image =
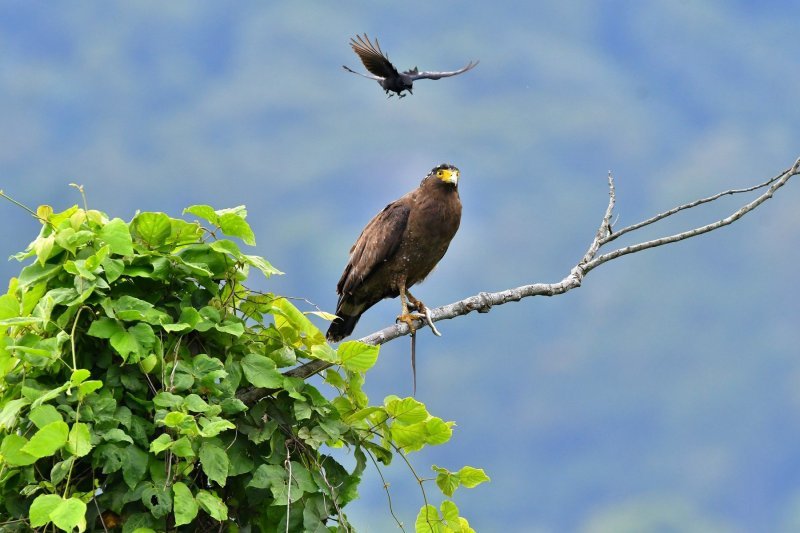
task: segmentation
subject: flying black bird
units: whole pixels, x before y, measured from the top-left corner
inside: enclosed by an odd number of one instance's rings
[[[349,43],[371,75],[359,73],[343,65],[343,68],[349,72],[377,81],[390,97],[390,91],[397,93],[400,98],[404,97],[403,91],[407,90],[410,95],[412,91],[413,81],[420,79],[430,79],[435,80],[460,74],[472,69],[477,65],[478,61],[471,61],[464,67],[455,71],[438,72],[434,71],[419,71],[417,67],[400,73],[381,50],[377,38],[374,46],[365,33],[363,37],[359,35]]]
[[[425,278],[443,257],[460,224],[462,207],[457,188],[460,172],[454,165],[442,164],[432,169],[416,189],[388,205],[367,224],[351,249],[349,259],[337,287],[339,297],[336,310],[337,317],[331,324],[327,332],[328,341],[336,342],[350,335],[361,315],[380,300],[400,296],[402,313],[397,319],[407,323],[413,331],[413,321],[417,316],[409,313],[409,304],[428,318],[428,323],[432,326],[429,313],[423,303],[412,296],[408,289]]]

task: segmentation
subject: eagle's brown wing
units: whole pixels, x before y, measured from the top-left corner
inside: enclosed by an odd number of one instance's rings
[[[331,324],[326,335],[330,341],[336,342],[350,335],[363,312],[379,301],[390,295],[391,288],[388,284],[370,283],[370,276],[374,274],[381,265],[391,261],[394,257],[401,243],[408,223],[410,208],[402,198],[386,207],[367,224],[351,250],[350,257],[337,286],[339,297],[336,310],[337,317]]]
[[[409,217],[410,207],[399,201],[388,205],[367,224],[351,249],[349,261],[337,286],[337,291],[340,296],[344,297],[355,292],[364,281],[377,267],[393,257],[401,242]]]
[[[385,54],[381,50],[377,39],[376,38],[374,46],[365,33],[363,37],[359,35],[355,39],[351,39],[351,46],[355,52],[359,57],[367,70],[374,75],[383,78],[388,78],[395,77],[399,75],[398,71]]]

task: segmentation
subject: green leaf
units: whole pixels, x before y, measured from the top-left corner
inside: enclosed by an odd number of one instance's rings
[[[194,205],[184,209],[183,212],[184,214],[188,213],[193,214],[206,220],[215,226],[218,225],[218,216],[213,207],[206,205]]]
[[[40,458],[54,455],[57,451],[66,444],[69,432],[69,427],[64,421],[56,421],[48,424],[37,431],[26,445],[20,450],[35,457]]]
[[[50,423],[63,420],[62,416],[55,407],[49,404],[45,404],[31,410],[29,417],[32,422],[40,429]]]
[[[43,494],[36,497],[33,501],[29,510],[30,527],[41,527],[51,521],[50,515],[63,501],[60,496],[53,494]]]
[[[97,236],[104,242],[109,245],[111,252],[118,255],[127,256],[133,255],[132,238],[127,224],[121,218],[114,218],[104,225]]]
[[[18,278],[19,288],[22,290],[36,283],[44,281],[56,275],[63,267],[59,264],[48,264],[42,265],[37,262],[22,269]]]
[[[35,240],[33,244],[33,249],[37,256],[37,260],[41,266],[44,266],[52,251],[55,243],[55,234],[51,234],[45,237],[40,237]]]
[[[75,527],[84,532],[86,528],[86,521],[85,516],[87,509],[86,503],[75,497],[61,501],[50,513],[50,519],[59,528],[66,531],[72,531]]]
[[[100,435],[103,440],[110,442],[125,442],[133,444],[133,439],[126,433],[121,429],[115,428],[111,429]]]
[[[469,466],[464,466],[459,470],[458,475],[462,484],[467,488],[472,488],[484,482],[490,481],[490,479],[483,469],[476,468]]]
[[[211,407],[210,405],[197,394],[190,394],[182,400],[183,406],[189,411],[203,413],[207,412]]]
[[[413,398],[400,399],[395,396],[388,396],[384,401],[387,413],[398,421],[404,424],[411,424],[424,421],[430,416],[425,407],[425,405]]]
[[[150,443],[149,451],[152,453],[157,454],[167,449],[169,449],[173,442],[169,434],[163,433]]]
[[[141,500],[155,518],[160,518],[165,516],[172,510],[172,492],[162,484],[147,483],[141,493]]]
[[[352,371],[365,372],[371,368],[377,360],[379,352],[379,346],[373,345],[369,345],[359,341],[345,341],[338,346],[337,350],[337,354],[345,368]]]
[[[451,472],[447,469],[432,465],[432,470],[437,471],[436,483],[442,493],[448,497],[451,497],[460,484],[460,480],[458,475]]]
[[[416,533],[438,533],[442,531],[441,526],[441,518],[438,510],[432,505],[425,505],[420,510],[415,522],[415,529]]]
[[[0,295],[0,319],[5,319],[19,316],[20,312],[20,303],[15,297],[10,294]]]
[[[281,275],[284,273],[271,265],[267,260],[262,257],[254,255],[248,255],[244,254],[242,257],[244,262],[256,268],[262,272],[264,276],[268,279],[273,275]]]
[[[70,453],[78,457],[82,457],[88,454],[93,447],[91,443],[91,436],[88,425],[84,423],[75,423],[70,432],[66,446],[66,450]]]
[[[214,481],[221,486],[225,486],[227,475],[228,477],[229,459],[224,449],[210,442],[206,442],[200,447],[199,456],[202,467],[209,480]]]
[[[103,387],[103,382],[99,380],[91,380],[81,383],[78,388],[78,399],[81,400],[85,399],[88,395]]]
[[[139,482],[143,479],[147,470],[149,457],[148,453],[140,449],[134,445],[130,445],[126,447],[127,455],[122,465],[123,477],[125,482],[130,489],[134,489]]]
[[[116,334],[121,333],[125,331],[122,323],[114,319],[106,317],[103,317],[92,322],[86,334],[99,338],[109,339]]]
[[[244,243],[254,247],[256,243],[254,234],[249,224],[245,221],[246,211],[237,212],[226,212],[220,215],[218,219],[218,225],[225,234],[242,239]],[[239,213],[244,212],[244,215]]]
[[[16,425],[18,414],[22,408],[30,404],[30,400],[26,398],[20,398],[6,402],[1,411],[0,412],[0,430],[4,429],[8,430],[12,428]]]
[[[449,441],[452,435],[452,431],[451,427],[454,423],[450,422],[445,422],[437,417],[432,417],[425,422],[426,430],[428,435],[426,443],[432,445],[437,445],[445,443]]]
[[[216,436],[224,431],[231,429],[235,429],[236,425],[229,421],[218,417],[210,420],[204,417],[200,418],[201,433],[200,431],[201,436],[208,438]]]
[[[131,232],[137,239],[150,248],[156,248],[162,246],[171,233],[171,228],[170,217],[163,213],[157,212],[144,212],[136,215],[131,223]]]
[[[185,483],[181,482],[177,482],[173,484],[175,522],[175,526],[179,526],[191,523],[197,515],[199,507],[191,491]]]
[[[137,356],[136,360],[146,357],[156,342],[156,338],[152,328],[148,323],[140,322],[124,331],[116,333],[111,337],[110,342],[113,348],[126,360],[132,353]]]
[[[0,454],[5,462],[10,465],[17,466],[26,466],[36,462],[38,458],[21,450],[29,441],[21,436],[12,433],[5,435],[0,446]]]
[[[316,344],[325,344],[325,338],[318,328],[301,312],[287,298],[277,298],[272,301],[272,312],[275,317],[275,324],[278,329],[282,331],[287,327],[301,334],[301,339],[309,346]]]
[[[182,437],[176,440],[172,446],[172,452],[177,456],[183,458],[187,458],[194,457],[195,453],[192,445],[192,441],[186,437]]]
[[[242,369],[248,381],[253,385],[257,387],[272,388],[280,388],[283,384],[283,376],[276,369],[276,365],[274,361],[268,357],[256,354],[247,354],[241,361]]]
[[[200,507],[214,519],[221,522],[227,520],[228,516],[228,511],[227,507],[221,499],[214,493],[204,490],[199,490],[196,496],[196,500]]]

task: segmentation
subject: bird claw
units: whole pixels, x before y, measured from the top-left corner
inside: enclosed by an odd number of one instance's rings
[[[401,314],[396,318],[396,322],[402,322],[406,324],[412,334],[416,331],[414,324],[415,320],[419,320],[430,327],[434,335],[441,337],[442,336],[438,329],[434,325],[430,312],[427,307],[423,306],[420,312]]]

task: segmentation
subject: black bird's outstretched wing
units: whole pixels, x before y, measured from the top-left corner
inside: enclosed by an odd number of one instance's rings
[[[381,78],[389,78],[398,76],[399,72],[397,70],[380,48],[377,38],[374,45],[365,34],[363,36],[357,35],[355,40],[351,38],[351,46],[356,54],[358,55],[366,69],[372,74]]]
[[[470,61],[466,66],[455,71],[435,72],[437,71],[424,71],[420,72],[415,69],[404,72],[405,75],[409,76],[412,80],[427,79],[437,80],[441,78],[453,76],[469,71],[477,65],[480,61]]]

